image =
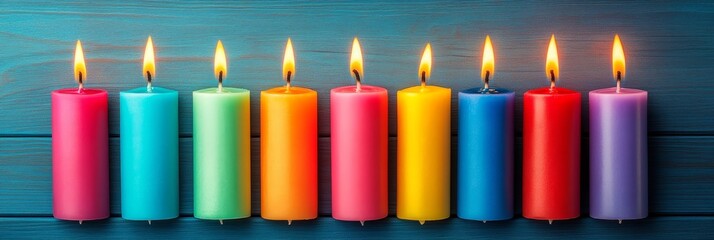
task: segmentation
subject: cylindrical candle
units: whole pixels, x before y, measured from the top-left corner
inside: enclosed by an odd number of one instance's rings
[[[177,217],[179,213],[178,190],[179,185],[178,172],[178,91],[155,87],[149,92],[145,86],[134,89],[120,92],[121,193],[121,199],[122,217],[130,220],[154,220],[169,219]]]
[[[317,217],[317,92],[310,89],[298,87],[278,87],[261,92],[261,216],[266,219],[273,220],[300,220],[313,219]]]
[[[459,104],[458,161],[457,213],[460,218],[485,221],[503,220],[511,218],[513,214],[513,128],[514,92],[506,89],[495,89],[473,88],[459,92],[458,98]]]
[[[220,92],[216,87],[193,91],[194,166],[194,214],[195,218],[217,220],[244,218],[251,216],[250,157],[250,93],[247,89],[235,88],[223,88]]]
[[[620,220],[640,219],[648,216],[647,147],[647,92],[643,90],[623,88],[618,93],[615,88],[607,88],[589,92],[590,126],[590,216],[597,219]]]
[[[416,86],[398,91],[397,96],[397,207],[397,217],[401,219],[424,221],[447,219],[450,215],[450,145],[451,135],[450,120],[451,89],[435,86]]]
[[[106,91],[101,89],[60,89],[52,92],[52,161],[53,195],[53,214],[55,218],[65,220],[95,220],[109,217],[109,176],[108,155],[107,104],[108,96]]]
[[[612,52],[612,67],[613,78],[618,82],[616,87],[590,91],[590,214],[592,218],[611,220],[624,220],[639,219],[647,217],[648,211],[648,181],[647,144],[647,91],[635,89],[621,88],[621,82],[626,74],[624,50],[619,35],[615,35]]]
[[[335,219],[351,221],[364,221],[381,219],[387,216],[388,212],[388,96],[387,90],[380,87],[362,85],[358,91],[356,85],[336,88],[331,90],[330,110],[331,114],[331,128],[332,214]]]
[[[580,213],[580,117],[581,93],[563,88],[554,87],[529,90],[524,94],[523,139],[523,217],[542,220],[560,220],[576,218]]]

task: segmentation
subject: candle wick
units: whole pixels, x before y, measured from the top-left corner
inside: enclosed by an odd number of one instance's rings
[[[622,72],[618,71],[617,72],[617,93],[620,93],[620,82],[622,82]]]
[[[489,88],[489,83],[490,71],[486,71],[484,79],[484,90],[488,90]]]
[[[219,72],[218,81],[218,92],[222,92],[223,90],[223,83],[222,85],[223,79],[223,71],[221,71]]]
[[[148,71],[146,72],[147,76],[147,92],[152,92],[153,88],[152,87],[152,76],[150,71]]]
[[[550,80],[550,88],[552,91],[555,87],[555,77],[554,70],[550,70],[551,79]]]
[[[79,81],[78,91],[76,92],[80,93],[82,92],[84,88],[83,77],[83,73],[80,71],[78,74],[78,83]]]
[[[286,92],[289,92],[290,90],[291,84],[291,80],[292,72],[290,71],[288,71],[286,75]]]
[[[421,76],[421,87],[425,87],[426,85],[426,71],[422,71]]]
[[[356,90],[357,92],[361,91],[361,78],[359,73],[360,72],[355,69],[353,69],[352,72],[353,72],[355,76],[356,86]]]

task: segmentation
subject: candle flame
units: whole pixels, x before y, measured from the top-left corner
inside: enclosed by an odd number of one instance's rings
[[[620,74],[620,80],[625,78],[626,70],[626,59],[624,53],[623,46],[620,39],[619,35],[616,34],[614,40],[612,52],[612,56],[613,78],[618,81],[618,71]]]
[[[551,37],[547,53],[547,57],[545,71],[546,69],[546,75],[549,80],[552,78],[557,81],[559,77],[559,70],[558,55],[556,42],[554,34]]]
[[[151,77],[152,79],[155,78],[155,62],[154,51],[153,42],[151,36],[149,36],[147,42],[144,55],[143,66],[143,74],[144,78],[148,78]],[[150,73],[150,76],[146,75]]]
[[[215,52],[214,65],[214,73],[216,78],[220,80],[225,79],[227,75],[227,63],[226,56],[222,42],[222,41],[218,40]]]
[[[74,78],[77,83],[82,84],[86,82],[87,76],[86,66],[85,64],[84,55],[81,43],[82,42],[78,40],[76,43],[75,55],[74,62]]]
[[[364,76],[363,69],[363,61],[362,52],[358,38],[355,37],[353,41],[352,48],[350,66],[350,72],[353,78],[361,80]]]
[[[283,62],[283,79],[289,83],[294,77],[295,75],[295,59],[294,52],[291,40],[289,37],[286,45],[284,57]]]
[[[432,65],[432,52],[430,43],[427,43],[422,56],[419,68],[418,78],[421,80],[423,84],[430,78],[431,69]]]
[[[486,74],[488,73],[489,77],[487,78],[492,79],[495,74],[495,60],[494,53],[491,41],[490,36],[487,35],[486,38],[483,52],[482,63],[481,79],[485,82],[487,82],[486,78]]]

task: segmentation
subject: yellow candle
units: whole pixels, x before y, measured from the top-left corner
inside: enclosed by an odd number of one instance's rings
[[[427,44],[419,69],[419,76],[421,80],[421,85],[404,89],[397,92],[397,118],[398,122],[397,157],[397,217],[406,220],[418,220],[422,225],[425,221],[447,219],[450,215],[450,121],[451,89],[435,86],[427,86],[425,81],[429,78],[431,67],[431,46]]]

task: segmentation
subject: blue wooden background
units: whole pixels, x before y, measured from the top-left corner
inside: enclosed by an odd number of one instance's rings
[[[354,238],[373,237],[518,238],[579,237],[714,238],[714,48],[714,4],[686,2],[549,1],[545,2],[377,1],[296,2],[250,1],[102,1],[84,2],[0,0],[0,232],[2,238],[39,237],[235,237]],[[522,92],[548,84],[543,68],[549,34],[557,34],[562,77],[558,85],[583,92],[583,126],[587,126],[587,91],[615,85],[611,77],[611,45],[615,32],[621,35],[627,55],[628,76],[622,85],[649,91],[650,218],[621,224],[587,218],[587,128],[583,128],[582,218],[554,223],[527,220],[517,216],[511,221],[482,223],[453,218],[420,226],[417,222],[399,220],[394,217],[395,141],[395,90],[418,84],[417,67],[425,42],[432,42],[435,57],[431,83],[448,87],[456,91],[479,85],[481,47],[486,34],[491,34],[496,49],[497,71],[491,85],[516,90],[516,158],[521,157]],[[365,56],[365,83],[384,86],[390,90],[390,218],[361,226],[357,223],[334,221],[330,216],[329,88],[353,83],[347,68],[352,37],[359,36]],[[148,34],[153,36],[157,52],[157,74],[154,85],[180,90],[181,218],[152,224],[120,219],[118,91],[145,85],[141,72],[142,51]],[[224,85],[243,87],[252,90],[253,218],[228,222],[224,225],[192,218],[192,174],[191,91],[216,85],[212,70],[214,45],[219,38],[224,42],[229,59],[229,73]],[[259,91],[282,84],[281,69],[285,40],[292,37],[296,53],[297,74],[293,84],[317,89],[319,96],[319,140],[320,218],[314,221],[298,221],[292,225],[259,219]],[[82,39],[88,66],[88,87],[100,87],[109,90],[112,217],[104,221],[90,222],[80,225],[51,218],[51,147],[50,90],[75,86],[72,77],[74,41]],[[459,108],[453,100],[453,117]],[[515,189],[520,192],[520,175]],[[520,193],[515,201],[520,210]]]

